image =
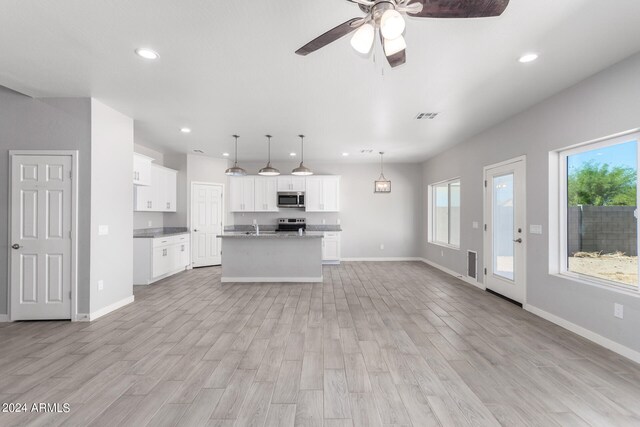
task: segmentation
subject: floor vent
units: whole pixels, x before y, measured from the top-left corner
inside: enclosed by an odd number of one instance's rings
[[[472,251],[468,251],[467,254],[467,276],[470,278],[476,279],[477,281],[477,252]]]

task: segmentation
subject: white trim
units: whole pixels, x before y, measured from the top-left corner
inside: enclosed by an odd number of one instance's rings
[[[354,257],[350,258],[341,258],[341,262],[391,262],[412,261],[422,261],[422,258],[418,257]]]
[[[286,282],[295,282],[310,283],[323,282],[323,275],[318,277],[222,277],[221,280],[222,283],[228,283],[232,282],[239,283],[263,283]]]
[[[9,167],[12,168],[13,160],[13,156],[24,156],[28,155],[41,156],[67,156],[71,157],[71,171],[72,175],[71,182],[72,199],[71,214],[71,297],[70,305],[71,309],[70,317],[71,321],[78,321],[78,232],[79,168],[79,150],[9,150]],[[11,246],[11,238],[12,208],[11,204],[12,200],[12,174],[9,170],[8,189],[8,245]],[[8,286],[7,299],[8,318],[11,319],[11,254],[9,251],[7,273],[8,277],[7,284]]]
[[[427,189],[427,243],[443,247],[454,250],[460,250],[460,243],[456,246],[449,243],[437,241],[433,238],[435,237],[433,216],[434,206],[433,202],[434,194],[433,188],[445,184],[447,185],[448,195],[448,238],[450,238],[451,226],[450,220],[451,190],[451,184],[457,182],[461,189],[461,177],[459,176],[453,178],[440,181],[432,184],[428,184]],[[460,234],[461,226],[459,219],[458,226],[459,235]],[[460,200],[460,210],[462,210],[462,200]]]
[[[440,270],[466,283],[478,288],[482,290],[486,290],[485,286],[477,280],[472,278],[456,272],[446,267],[440,265],[427,259],[423,258],[420,260],[428,265]]]
[[[107,306],[94,312],[89,314],[89,321],[93,321],[114,311],[122,307],[134,302],[134,296],[132,295],[121,300]]]
[[[8,322],[10,321],[9,316],[8,314],[0,314],[0,323],[4,322]]]
[[[637,363],[640,363],[640,352],[637,351],[611,340],[596,333],[562,318],[531,305],[526,304],[522,307],[528,311],[563,328],[568,330],[614,352],[627,358]]]

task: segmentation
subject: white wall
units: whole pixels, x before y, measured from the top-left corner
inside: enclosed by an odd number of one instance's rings
[[[132,201],[133,193],[131,178],[133,147],[133,120],[92,98],[91,103],[91,157],[92,161],[91,178],[91,289],[90,310],[91,314],[110,305],[121,301],[133,295],[133,241],[132,235],[133,221]],[[99,225],[105,225],[109,227],[108,235],[98,235]],[[104,290],[98,291],[98,280],[104,280]]]
[[[422,253],[424,257],[461,274],[465,273],[466,253],[468,249],[478,251],[481,267],[483,230],[472,228],[472,221],[483,222],[483,167],[522,155],[527,155],[527,223],[543,225],[544,235],[527,235],[527,303],[636,351],[640,351],[640,298],[558,277],[549,274],[549,232],[549,185],[549,151],[554,150],[640,127],[640,53],[554,96],[523,113],[425,162],[423,166],[424,178],[422,188],[423,194],[428,184],[454,177],[461,177],[462,193],[461,206],[461,249],[457,251],[428,244],[424,231],[422,241]],[[624,303],[624,320],[613,318],[613,302]]]
[[[385,176],[392,181],[392,190],[390,194],[374,194],[374,180],[378,178],[380,173],[380,163],[337,163],[333,164],[323,163],[305,162],[318,175],[341,175],[340,200],[340,213],[309,213],[297,210],[283,210],[273,213],[236,213],[228,215],[234,218],[235,224],[251,224],[255,217],[259,224],[275,225],[278,218],[285,217],[305,217],[308,224],[322,224],[323,219],[329,224],[336,224],[339,218],[343,230],[341,237],[342,258],[373,258],[418,257],[420,253],[422,219],[421,164],[385,164]],[[293,163],[275,162],[272,164],[284,174],[288,174],[299,164]],[[250,174],[255,174],[264,164],[240,164]],[[385,250],[379,249],[382,243]]]

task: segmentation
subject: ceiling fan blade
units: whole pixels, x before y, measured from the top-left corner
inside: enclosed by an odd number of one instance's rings
[[[337,26],[321,35],[308,43],[296,51],[295,53],[299,55],[305,56],[339,39],[357,29],[358,25],[352,26],[356,21],[360,21],[363,18],[353,18]]]
[[[408,12],[410,16],[416,17],[435,18],[475,18],[500,16],[508,6],[510,0],[415,0],[408,3],[408,7],[416,3],[420,3],[424,6],[421,11],[417,13]]]
[[[361,5],[369,7],[373,6],[375,3],[374,1],[366,0],[349,0],[347,1]]]

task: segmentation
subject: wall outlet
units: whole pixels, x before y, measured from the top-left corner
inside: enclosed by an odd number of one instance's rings
[[[151,220],[149,221],[148,222],[148,227],[152,227],[152,225],[153,225]]]
[[[530,234],[535,234],[539,235],[543,234],[543,230],[542,225],[532,225],[534,224],[530,225],[530,229],[529,230]]]
[[[325,220],[323,217],[322,222],[323,225],[326,224],[326,218]]]
[[[445,251],[441,250],[441,257],[444,257],[444,252]]]
[[[110,234],[109,233],[109,229],[108,225],[99,225],[98,230],[98,235],[102,236]]]
[[[101,291],[104,289],[104,280],[98,280],[97,284],[98,286],[98,290]]]
[[[624,314],[623,311],[623,306],[622,304],[614,303],[614,316],[618,318],[623,319]]]
[[[384,245],[382,242],[380,245],[380,250],[384,250]]]
[[[340,225],[341,223],[341,221],[339,217],[336,222],[337,222],[337,225]]]
[[[252,223],[253,225],[257,225],[257,219],[253,219]]]
[[[479,223],[477,221],[473,221],[472,224],[472,228],[474,229],[478,229],[479,227]]]

